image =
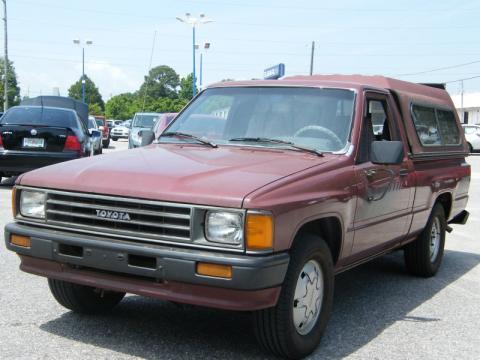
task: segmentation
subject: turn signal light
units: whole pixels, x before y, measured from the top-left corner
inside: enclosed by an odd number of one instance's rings
[[[30,248],[31,246],[31,241],[30,237],[23,236],[14,234],[12,234],[10,238],[10,242],[11,244],[27,248]]]
[[[0,133],[0,149],[3,149],[4,146],[3,145],[2,135]]]
[[[232,266],[228,265],[215,264],[198,262],[196,272],[200,275],[216,277],[231,279],[232,277]]]
[[[273,249],[273,220],[271,214],[265,214],[247,213],[246,224],[246,246],[248,250],[266,250]]]
[[[12,195],[11,199],[12,203],[12,209],[13,217],[16,217],[17,213],[16,203],[17,205],[16,198],[17,190],[15,186],[14,186],[12,190]]]

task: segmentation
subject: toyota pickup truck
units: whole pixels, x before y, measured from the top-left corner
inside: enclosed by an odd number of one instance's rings
[[[340,75],[300,77],[272,80],[218,83],[201,92],[149,146],[99,157],[76,160],[28,172],[17,179],[12,198],[14,222],[5,226],[5,245],[20,256],[22,271],[48,278],[50,290],[60,304],[78,313],[101,313],[119,304],[126,292],[176,302],[252,313],[255,334],[261,346],[275,355],[288,358],[302,358],[316,349],[332,311],[335,274],[395,250],[403,250],[407,272],[425,278],[435,275],[442,263],[446,233],[451,231],[450,223],[464,224],[468,217],[466,209],[471,171],[465,159],[468,150],[454,106],[446,90],[382,77]]]

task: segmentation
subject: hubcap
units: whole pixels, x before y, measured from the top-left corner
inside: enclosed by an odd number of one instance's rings
[[[309,333],[316,323],[319,316],[322,305],[324,287],[323,274],[320,266],[318,262],[314,260],[309,260],[304,266],[299,275],[296,286],[293,303],[293,319],[296,330],[300,335],[305,335]]]
[[[430,236],[430,262],[434,262],[437,257],[439,251],[441,239],[441,228],[440,221],[438,217],[435,217],[435,218],[432,224]]]

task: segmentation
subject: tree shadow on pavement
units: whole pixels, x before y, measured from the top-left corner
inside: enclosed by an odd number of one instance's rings
[[[40,326],[42,330],[63,337],[130,355],[148,359],[163,358],[190,358],[253,359],[268,358],[255,342],[249,314],[190,307],[183,308],[170,303],[136,296],[129,296],[110,314],[96,317],[82,316],[69,312]],[[321,344],[311,358],[340,359],[356,351],[397,321],[438,321],[442,319],[408,316],[409,313],[480,263],[480,255],[476,254],[446,250],[443,264],[437,276],[429,279],[417,278],[408,275],[405,270],[402,252],[396,252],[336,276],[334,311]]]

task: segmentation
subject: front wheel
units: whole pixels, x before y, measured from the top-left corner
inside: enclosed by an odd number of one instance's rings
[[[439,268],[443,257],[446,231],[446,227],[445,212],[443,206],[437,203],[434,207],[426,226],[417,239],[405,246],[404,251],[405,264],[409,272],[414,275],[424,277],[430,277],[435,275]]]
[[[332,309],[334,285],[333,262],[329,248],[322,239],[312,235],[303,235],[297,242],[291,254],[291,259],[277,305],[275,307],[254,312],[255,336],[264,349],[276,355],[294,359],[303,358],[315,350],[319,343],[331,314]]]
[[[102,290],[86,286],[49,278],[48,282],[50,290],[57,302],[66,308],[78,313],[89,314],[96,314],[105,312],[110,310],[118,304],[126,294],[124,293]]]
[[[110,138],[114,141],[117,141],[119,139],[115,137]]]

